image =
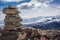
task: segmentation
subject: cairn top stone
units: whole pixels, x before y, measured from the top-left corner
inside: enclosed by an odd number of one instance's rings
[[[7,6],[9,7],[3,9],[3,13],[6,14],[16,14],[20,13],[18,9],[12,5]]]
[[[16,9],[18,9],[13,6],[14,5],[9,5],[8,8]]]

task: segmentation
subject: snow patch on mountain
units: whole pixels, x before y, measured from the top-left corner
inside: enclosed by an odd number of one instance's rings
[[[23,20],[23,24],[29,24],[41,22],[45,23],[49,23],[55,21],[59,22],[60,20],[60,16],[58,15],[59,16],[54,16],[42,17],[38,17],[29,19],[25,19]]]

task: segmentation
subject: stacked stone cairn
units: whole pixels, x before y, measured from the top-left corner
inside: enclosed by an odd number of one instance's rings
[[[17,40],[18,36],[16,35],[18,35],[20,31],[15,31],[19,28],[20,28],[22,24],[21,23],[22,20],[19,14],[20,12],[19,13],[18,9],[11,5],[7,6],[9,7],[3,9],[3,13],[6,14],[5,17],[4,21],[5,25],[4,31],[1,32],[2,36],[1,34],[0,40]],[[16,29],[16,28],[17,28],[17,29]]]
[[[14,30],[16,28],[20,27],[22,25],[21,22],[22,20],[19,14],[17,14],[21,12],[18,11],[18,9],[11,5],[7,6],[9,7],[3,9],[3,13],[6,14],[4,21],[5,23],[5,30]]]

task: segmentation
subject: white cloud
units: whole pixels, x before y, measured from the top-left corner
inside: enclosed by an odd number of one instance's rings
[[[43,16],[53,16],[60,15],[60,10],[59,5],[57,5],[53,7],[51,6],[52,7],[42,8],[29,10],[21,10],[21,16],[23,19],[27,19],[36,17]]]
[[[5,13],[4,15],[1,11],[0,14],[0,21],[3,21],[5,17]]]
[[[4,23],[5,13],[4,15],[1,11],[0,14],[0,26],[4,25]]]
[[[53,2],[53,0],[32,0],[28,3],[23,3],[19,5],[16,6],[19,8],[19,11],[21,7],[21,14],[22,12],[21,16],[23,19],[27,19],[36,17],[43,16],[49,16],[60,15],[60,8],[59,10],[60,6],[60,5],[55,5],[57,6],[51,5],[48,4],[51,2]],[[26,9],[28,10],[23,10]]]
[[[22,9],[30,9],[35,8],[33,9],[40,7],[48,7],[49,5],[48,4],[54,0],[31,0],[31,1],[27,3],[23,3],[16,6]]]
[[[32,20],[30,18],[42,17],[40,16],[44,17],[55,16],[60,16],[60,5],[53,6],[53,8],[50,4],[51,7],[45,8],[36,9],[32,10],[24,10],[20,12],[22,13],[21,16],[23,19],[29,19]],[[42,20],[42,22],[46,20],[44,18],[42,19],[39,20],[39,18],[36,22],[32,21],[25,22],[22,24],[28,24],[32,23],[41,22]]]
[[[0,0],[2,2],[17,2],[22,1],[24,0]]]

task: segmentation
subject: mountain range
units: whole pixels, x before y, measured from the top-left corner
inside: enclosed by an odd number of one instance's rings
[[[36,28],[39,29],[46,30],[50,29],[49,30],[53,29],[58,30],[60,30],[60,16],[51,16],[47,17],[38,17],[36,18],[41,20],[39,20],[34,23],[24,24],[23,26]],[[34,19],[33,17],[32,19]]]
[[[24,27],[30,27],[38,29],[47,30],[55,29],[56,30],[60,30],[60,16],[58,15],[54,16],[48,16],[44,17],[42,16],[33,18],[27,19],[23,19],[22,23]],[[0,26],[5,26],[3,24],[5,23],[2,21],[0,21]]]

